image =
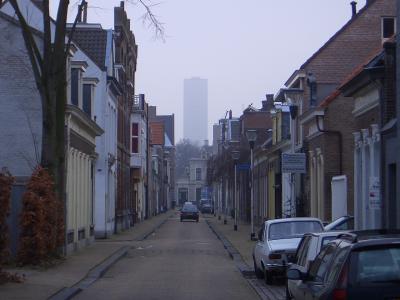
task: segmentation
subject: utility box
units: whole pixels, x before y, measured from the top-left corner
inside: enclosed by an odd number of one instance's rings
[[[340,176],[336,176],[332,178],[331,184],[332,198],[331,196],[332,202],[332,221],[337,219],[338,218],[343,216],[348,215],[347,204],[347,177],[344,175]]]

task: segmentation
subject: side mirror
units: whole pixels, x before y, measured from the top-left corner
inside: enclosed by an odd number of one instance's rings
[[[306,276],[299,270],[295,268],[291,268],[287,270],[287,279],[292,280],[303,280]]]

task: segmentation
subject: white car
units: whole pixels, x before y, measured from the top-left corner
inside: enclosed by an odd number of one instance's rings
[[[257,277],[260,278],[264,277],[267,284],[271,283],[274,275],[284,276],[289,262],[293,261],[299,242],[304,234],[310,232],[321,232],[325,230],[320,219],[316,218],[287,218],[285,219],[279,219],[269,220],[264,223],[258,234],[258,241],[255,246],[253,254],[254,269]]]

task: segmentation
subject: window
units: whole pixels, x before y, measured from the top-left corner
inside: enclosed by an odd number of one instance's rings
[[[79,69],[73,68],[71,71],[71,103],[74,105],[78,106],[79,104]]]
[[[357,267],[355,279],[356,284],[364,284],[390,282],[400,282],[400,247],[394,248],[390,248],[386,246],[387,248],[369,250],[356,252],[356,263]]]
[[[201,170],[202,172],[201,168],[196,168],[196,181],[200,181],[202,180],[202,176],[201,172],[202,174]]]
[[[386,17],[382,18],[382,38],[389,38],[391,37],[395,34],[396,30],[395,31],[396,22],[394,17]]]
[[[331,245],[322,250],[315,260],[313,264],[311,266],[310,272],[310,276],[313,280],[314,281],[319,282],[323,282],[327,273],[328,270],[336,248],[335,246]]]
[[[327,282],[331,282],[335,281],[343,267],[343,265],[347,257],[347,255],[349,252],[349,247],[345,247],[341,249],[340,249],[338,253],[333,260],[331,269],[328,274],[327,278]]]
[[[299,249],[296,256],[296,263],[301,266],[306,266],[309,246],[310,243],[312,238],[311,236],[305,236],[302,240],[300,245],[298,249]]]
[[[134,153],[139,153],[139,148],[138,150],[139,144],[138,142],[139,138],[139,128],[138,123],[132,123],[132,136],[131,141],[132,139],[131,152]]]
[[[196,188],[196,202],[199,202],[201,199],[201,188]]]
[[[311,232],[320,232],[324,230],[319,222],[313,221],[290,221],[288,222],[280,222],[271,224],[269,231],[269,240],[273,240],[293,238],[297,238],[302,237],[304,233]]]
[[[90,118],[91,116],[92,96],[92,85],[90,84],[84,84],[83,87],[83,110]]]

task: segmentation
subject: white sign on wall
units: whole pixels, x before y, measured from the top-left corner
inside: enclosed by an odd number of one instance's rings
[[[306,173],[306,157],[305,153],[282,153],[282,173]]]
[[[370,177],[369,182],[369,208],[374,209],[380,209],[381,207],[380,187],[380,181],[379,177]]]

